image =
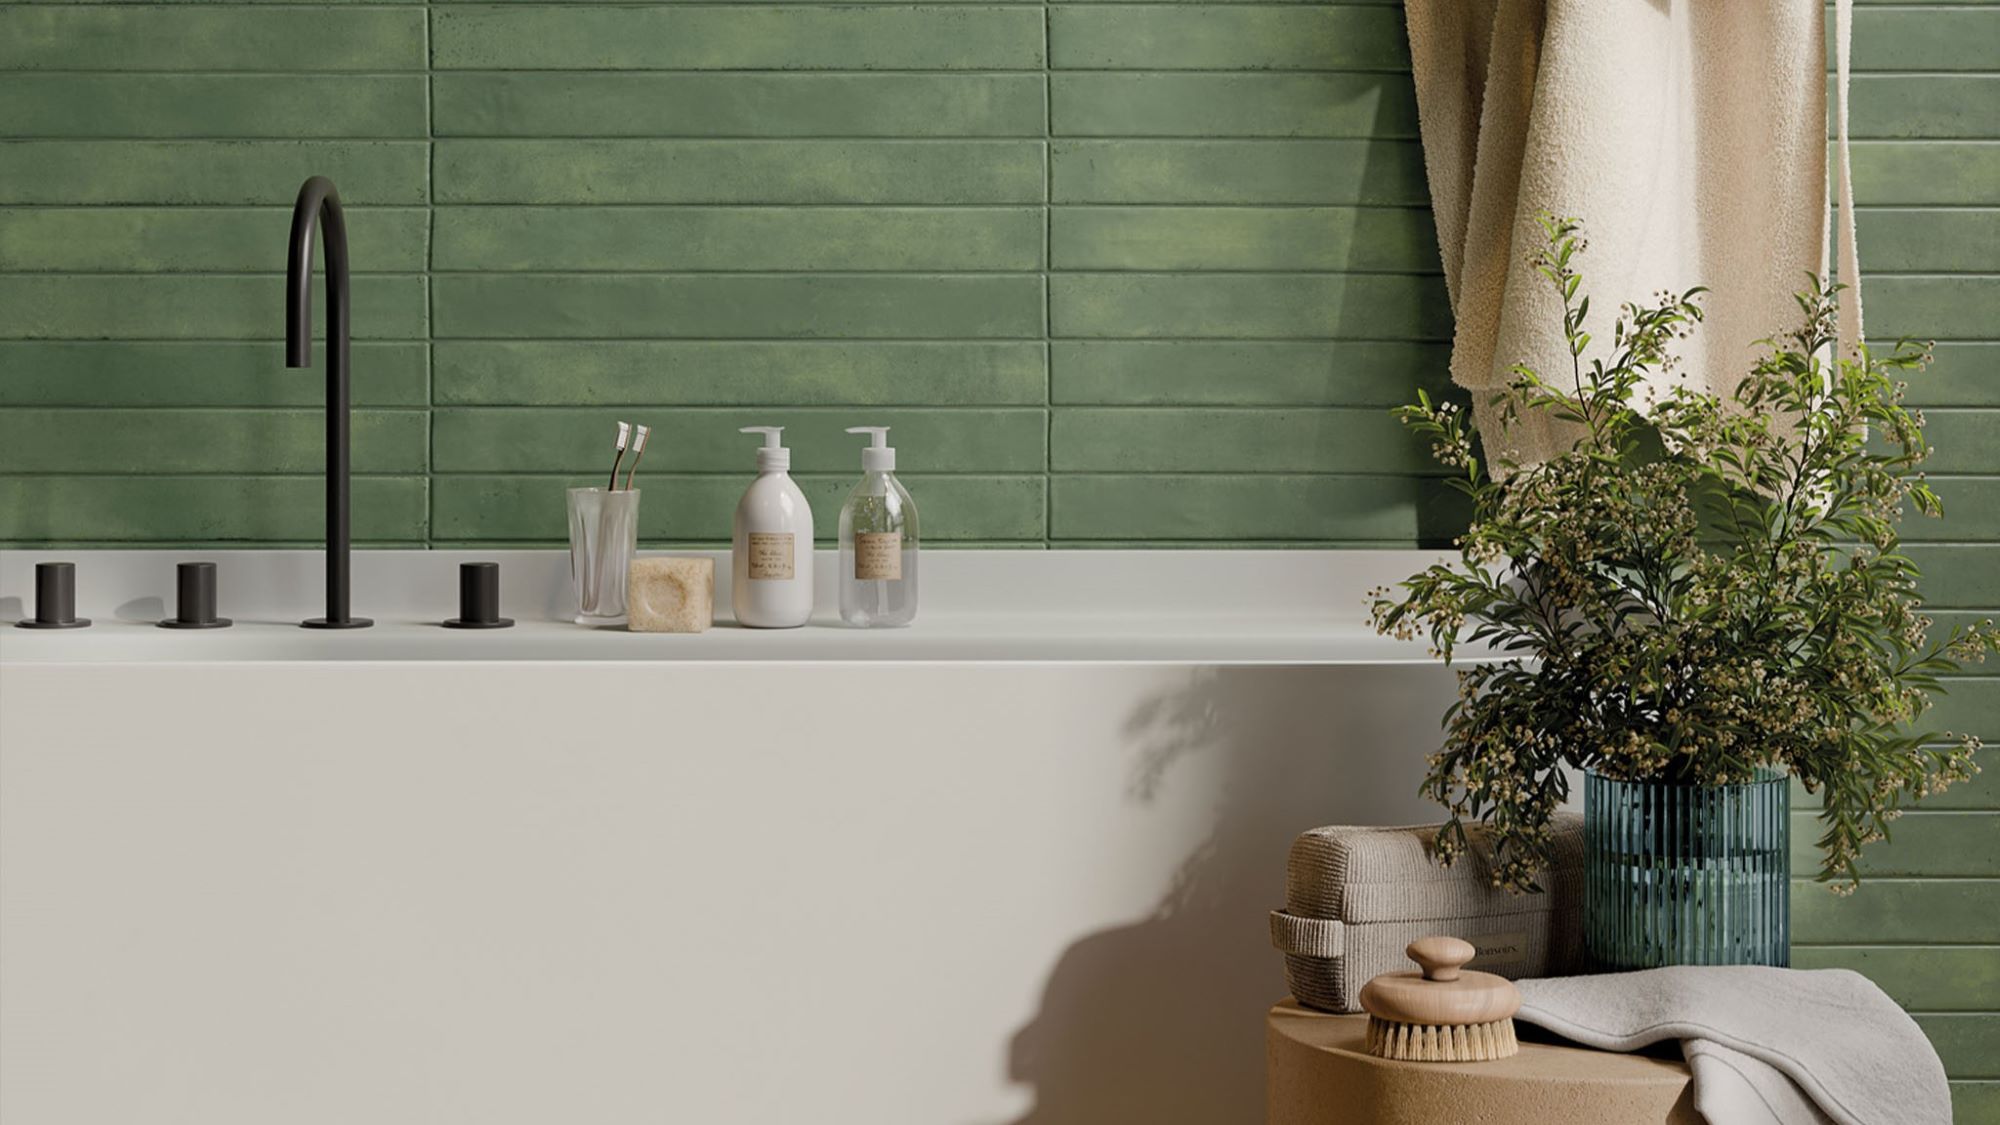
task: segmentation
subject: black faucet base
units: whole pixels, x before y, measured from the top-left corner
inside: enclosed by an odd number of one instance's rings
[[[351,617],[340,620],[325,618],[319,618],[309,619],[301,622],[301,627],[311,629],[349,629],[371,627],[374,623],[372,619],[356,617]]]

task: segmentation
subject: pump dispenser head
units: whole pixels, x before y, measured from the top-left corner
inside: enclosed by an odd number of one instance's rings
[[[739,432],[762,434],[765,443],[757,451],[757,469],[759,473],[789,470],[790,450],[780,444],[783,427],[753,426],[740,428]]]
[[[888,427],[848,427],[846,433],[872,435],[871,445],[864,449],[862,456],[864,472],[892,472],[896,466],[895,450],[887,445]]]

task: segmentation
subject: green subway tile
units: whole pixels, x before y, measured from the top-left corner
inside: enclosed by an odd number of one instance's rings
[[[946,270],[1029,271],[1042,268],[1042,214],[1038,208],[583,208],[486,206],[441,208],[436,214],[436,269],[451,270],[900,271]]]
[[[1942,545],[1907,544],[1904,552],[1917,566],[1924,578],[1920,585],[1932,608],[2000,609],[2000,543]]]
[[[1865,880],[1852,896],[1835,895],[1827,886],[1795,878],[1791,898],[1794,941],[1817,944],[1943,944],[1994,943],[2000,935],[2000,880],[1986,879],[1927,880],[1882,878]]]
[[[1041,203],[1044,191],[1043,145],[1028,141],[736,141],[444,140],[435,144],[439,201],[491,203],[912,203],[916,204]]]
[[[1041,137],[1047,124],[1043,78],[1036,74],[980,74],[570,73],[441,73],[433,79],[437,136],[835,137]]]
[[[425,80],[421,75],[392,76],[51,74],[22,73],[0,76],[0,116],[14,136],[171,138],[176,137],[361,137],[426,137]]]
[[[2000,272],[2000,209],[1892,209],[1872,208],[1857,211],[1857,239],[1865,251],[1865,266],[1870,271],[1936,273],[1965,272]]]
[[[1053,199],[1062,203],[1320,204],[1429,205],[1421,147],[1410,141],[1105,140],[1060,142],[1051,145]]]
[[[604,405],[795,405],[1040,404],[1046,382],[1041,342],[765,341],[592,341],[440,341],[434,345],[439,404]]]
[[[347,205],[424,204],[427,200],[428,144],[418,141],[99,141],[0,141],[0,203],[59,204],[248,204],[290,206],[304,180],[315,173],[333,178]]]
[[[1049,0],[1053,4],[1092,4],[1103,3],[1157,5],[1164,3],[1179,4],[1218,4],[1223,5],[1238,4],[1253,5],[1292,4],[1323,4],[1328,0]],[[1351,7],[1368,6],[1400,6],[1403,0],[1339,0],[1343,5]],[[1880,2],[1880,0],[1866,0],[1866,2]],[[1975,0],[1962,0],[1962,2],[1975,2]]]
[[[1909,384],[1906,402],[1922,406],[2000,406],[2000,343],[1950,341],[1935,344],[1932,364],[1924,370],[1902,376]],[[1878,340],[1875,347],[1885,355],[1894,348],[1894,340]]]
[[[318,473],[287,477],[221,476],[190,477],[154,476],[25,477],[0,475],[0,540],[20,544],[52,541],[145,544],[157,541],[224,543],[279,541],[319,542],[324,532],[324,482]],[[358,541],[422,541],[427,517],[427,483],[423,477],[358,476],[352,482],[353,537]]]
[[[111,207],[83,208],[0,208],[0,270],[97,272],[282,272],[286,267],[291,216],[290,207],[210,209]],[[357,272],[420,272],[426,268],[429,216],[423,209],[346,209],[351,267]]]
[[[267,339],[283,336],[284,276],[23,275],[0,275],[0,339],[140,339]],[[423,277],[403,275],[356,276],[352,282],[352,331],[355,338],[418,339],[426,335],[426,283]],[[316,325],[324,321],[324,301],[315,299]]]
[[[1052,130],[1059,136],[1267,137],[1407,138],[1417,136],[1415,94],[1408,75],[1337,73],[1289,74],[1149,73],[1074,73],[1051,77]]]
[[[1853,142],[1851,154],[1854,194],[1858,206],[1992,205],[2000,201],[1994,185],[2000,182],[2000,144],[1979,142],[1860,140]]]
[[[434,535],[439,539],[512,541],[557,544],[567,540],[565,488],[602,484],[595,476],[494,476],[442,475],[434,478]],[[1041,540],[1043,533],[1044,490],[1041,476],[996,476],[899,474],[918,504],[925,545],[960,540]],[[747,470],[739,475],[641,477],[640,538],[662,543],[726,542],[731,534],[732,513],[755,473]],[[813,507],[817,540],[828,544],[836,537],[839,508],[860,474],[795,477]]]
[[[1920,1011],[2000,1011],[2000,946],[1919,946],[1793,946],[1790,966],[1799,969],[1847,969],[1866,975],[1905,1008]]]
[[[435,278],[435,334],[440,337],[509,338],[834,337],[995,338],[1040,336],[1043,309],[1042,278],[1028,275],[661,276],[452,274]]]
[[[0,341],[0,406],[314,406],[324,404],[324,363],[317,355],[312,369],[286,369],[282,344],[275,342]],[[357,407],[423,405],[429,401],[428,350],[422,342],[356,342],[351,359],[351,401]]]
[[[1427,444],[1412,435],[1387,411],[1376,408],[1289,409],[1114,408],[1067,408],[1054,413],[1050,437],[1050,469],[1061,472],[1243,472],[1424,474],[1437,472],[1429,458]]]
[[[1294,475],[1104,475],[1058,475],[1051,478],[1051,537],[1076,540],[1178,540],[1211,542],[1218,546],[1239,540],[1336,540],[1405,546],[1442,541],[1463,528],[1463,506],[1442,483],[1407,477],[1350,477]]]
[[[1357,274],[1073,274],[1051,277],[1051,333],[1062,337],[1299,337],[1332,336],[1423,339],[1448,339],[1451,329],[1450,312],[1441,277]]]
[[[1948,1076],[1960,1079],[2000,1079],[2000,1012],[1917,1014],[1914,1018],[1936,1050]]]
[[[1974,756],[1981,771],[1968,781],[1953,785],[1939,793],[1918,801],[1913,807],[1928,811],[1953,811],[1968,810],[1988,812],[2000,811],[2000,746],[1981,747]],[[1993,669],[1992,657],[1983,665],[1972,665],[1974,669]]]
[[[1953,1120],[1956,1125],[2000,1125],[2000,1081],[1954,1081],[1950,1084],[1953,1107]]]
[[[1051,344],[1049,362],[1053,401],[1064,405],[1346,405],[1385,408],[1414,401],[1417,387],[1440,393],[1448,384],[1449,348],[1442,344],[1382,342],[1206,341],[1057,341]]]
[[[1984,741],[2000,743],[2000,678],[1991,678],[1994,673],[1988,672],[1986,677],[1956,678],[1944,681],[1944,690],[1932,696],[1932,705],[1919,725],[1924,728],[1954,735],[1973,734]],[[1985,671],[1991,665],[1974,665],[1973,672]]]
[[[83,6],[15,4],[0,9],[0,70],[296,71],[422,71],[425,67],[425,22],[422,8],[247,8],[228,6]]]
[[[2000,57],[2000,9],[1901,11],[1886,8],[1864,9],[1855,12],[1852,42],[1852,67],[1857,71],[1975,71],[1995,69],[1995,59]],[[1829,36],[1827,59],[1829,70],[1834,66],[1833,45]]]
[[[2000,332],[2000,273],[1987,276],[1896,276],[1864,278],[1863,291],[1866,322],[1872,334],[1937,339],[1980,337]]]
[[[2000,812],[2000,747],[1988,745],[1977,750],[1974,761],[1980,770],[1970,780],[1952,785],[1942,791],[1916,801],[1907,807],[1928,812]],[[1817,815],[1822,803],[1821,795],[1807,792],[1802,784],[1795,780],[1792,787],[1793,809]],[[1940,628],[1932,631],[1933,638],[1941,638],[1943,621],[1949,614],[1939,614]],[[1976,671],[1982,669],[1981,665],[1976,664],[1971,667]]]
[[[793,471],[803,474],[858,471],[864,438],[844,432],[848,426],[888,425],[902,471],[1017,473],[1041,471],[1047,462],[1047,414],[1041,409],[942,410],[875,408],[685,408],[663,413],[643,407],[603,407],[591,409],[439,409],[434,413],[433,465],[440,472],[584,473],[606,466],[615,420],[649,423],[651,431],[642,468],[661,473],[732,473],[753,465],[757,437],[737,432],[746,425],[785,426],[785,445],[793,451]]]
[[[433,0],[436,5],[471,5],[516,4],[541,6],[558,5],[602,5],[607,0]],[[798,6],[801,0],[663,0],[667,3],[697,2],[707,5],[724,4]],[[814,0],[817,6],[852,4],[879,4],[881,0]],[[956,4],[989,5],[995,0],[925,0],[926,5],[943,4]],[[212,0],[185,0],[185,2],[212,2]],[[88,2],[113,2],[113,0],[88,0]],[[1317,2],[1317,0],[1301,0],[1301,2]]]
[[[324,471],[324,412],[319,410],[12,409],[0,410],[0,444],[7,448],[8,472],[61,473],[129,472],[135,474],[215,473],[280,474]],[[424,410],[361,410],[352,411],[352,467],[358,473],[420,473],[425,470],[429,422]]]
[[[1928,472],[1940,474],[1989,472],[1996,468],[1995,451],[2000,449],[2000,409],[1929,409],[1924,411],[1924,438],[1935,451],[1923,465]]]
[[[2000,539],[2000,477],[1932,478],[1929,482],[1943,504],[1944,514],[1940,519],[1911,514],[1901,525],[1902,538],[1909,543],[1938,542],[1954,542]]]
[[[1050,67],[1058,69],[1333,69],[1355,67],[1378,71],[1408,68],[1407,41],[1400,12],[1384,7],[1151,5],[1053,6],[1049,13]]]
[[[1081,270],[1293,270],[1438,272],[1441,267],[1431,212],[1413,208],[1154,207],[1065,207],[1052,210],[1050,242],[1054,268]]]
[[[1893,823],[1889,840],[1864,847],[1860,866],[1864,877],[1886,876],[1951,877],[1957,876],[2000,877],[2000,812],[1926,812],[1902,817]],[[1794,873],[1808,876],[1818,871],[1823,860],[1816,842],[1823,832],[1816,805],[1793,812],[1791,820],[1791,863]]]
[[[2000,75],[1854,75],[1850,87],[1849,131],[1852,138],[1892,139],[1988,139],[2000,134]]]
[[[1043,17],[1032,7],[718,7],[673,5],[646,7],[575,4],[545,7],[439,8],[433,14],[432,59],[438,69],[592,70],[615,69],[711,70],[1034,69],[1042,66]]]

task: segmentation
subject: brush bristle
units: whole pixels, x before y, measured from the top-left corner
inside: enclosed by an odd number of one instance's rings
[[[1489,1023],[1455,1026],[1414,1025],[1387,1020],[1371,1015],[1367,1024],[1366,1045],[1370,1055],[1398,1060],[1426,1062],[1463,1062],[1496,1060],[1516,1055],[1519,1049],[1512,1020],[1505,1019]]]
[[[639,423],[635,428],[635,435],[632,448],[635,453],[643,452],[649,432],[649,426]]]
[[[631,433],[631,424],[624,421],[618,421],[616,438],[615,449],[621,452],[627,449]]]

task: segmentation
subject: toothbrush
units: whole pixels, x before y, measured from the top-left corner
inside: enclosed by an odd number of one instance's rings
[[[642,424],[638,424],[633,442],[633,463],[627,470],[626,490],[631,490],[638,465],[643,453],[649,433],[649,426]]]
[[[628,445],[631,434],[631,424],[624,421],[618,421],[615,448],[616,453],[607,486],[607,491],[616,491],[616,474]]]

